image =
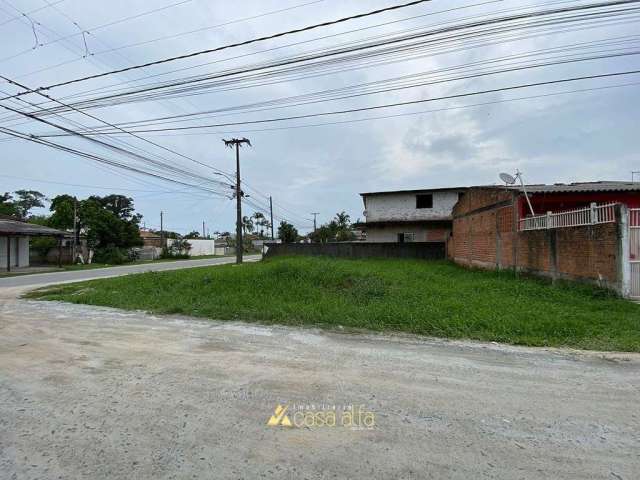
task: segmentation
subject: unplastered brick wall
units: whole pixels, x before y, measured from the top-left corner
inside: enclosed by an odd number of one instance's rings
[[[453,239],[449,246],[449,257],[460,263],[490,268],[502,261],[504,230],[510,230],[512,223],[512,209],[511,204],[513,200],[512,192],[499,189],[470,189],[461,198],[453,210]]]
[[[449,244],[448,254],[455,262],[465,265],[496,269],[517,267],[518,270],[550,277],[592,281],[617,289],[620,281],[620,235],[618,223],[519,232],[515,229],[514,202],[510,192],[499,189],[470,189],[454,208],[452,240]]]

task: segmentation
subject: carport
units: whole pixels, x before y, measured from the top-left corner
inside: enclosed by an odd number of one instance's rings
[[[44,226],[24,222],[9,218],[4,217],[0,219],[0,269],[10,272],[13,266],[20,268],[29,266],[29,243],[30,237],[48,236],[57,238],[59,247],[66,232],[59,230]],[[58,257],[58,266],[61,265],[60,247]]]

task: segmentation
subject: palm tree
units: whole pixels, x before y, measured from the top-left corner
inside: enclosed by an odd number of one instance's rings
[[[252,218],[252,217],[243,216],[242,221],[242,227],[244,234],[253,232],[254,228],[254,224]]]
[[[346,229],[349,227],[350,223],[350,216],[344,211],[337,213],[335,217],[335,221],[340,229]]]

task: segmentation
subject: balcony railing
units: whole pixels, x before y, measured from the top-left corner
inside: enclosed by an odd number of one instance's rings
[[[616,221],[615,209],[616,203],[612,203],[600,205],[593,203],[588,207],[562,212],[549,212],[545,214],[532,216],[520,219],[519,229],[522,231],[531,230],[540,230],[609,223]]]

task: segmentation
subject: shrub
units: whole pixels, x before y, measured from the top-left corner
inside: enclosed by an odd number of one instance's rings
[[[125,263],[129,261],[129,257],[126,251],[113,245],[109,245],[109,246],[97,249],[94,256],[93,261],[96,263],[101,263],[115,265],[119,265]]]

